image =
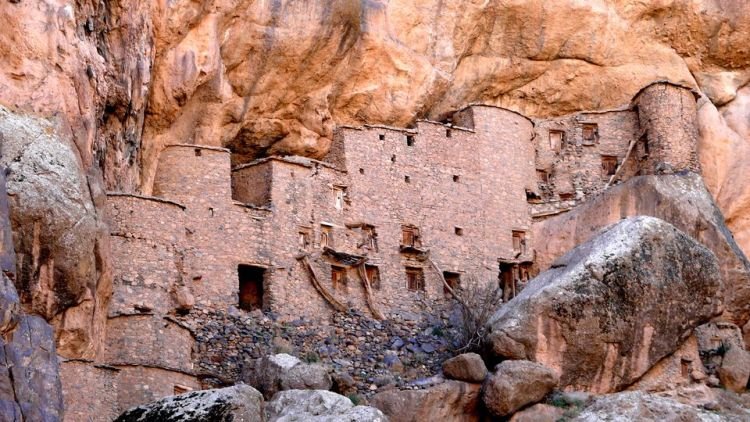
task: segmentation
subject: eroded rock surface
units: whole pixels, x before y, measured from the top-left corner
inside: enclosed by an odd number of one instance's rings
[[[721,286],[717,260],[713,253],[669,224],[652,217],[637,217],[624,220],[602,232],[591,240],[577,247],[553,263],[552,268],[533,279],[519,295],[499,309],[491,318],[488,337],[490,353],[500,358],[531,360],[544,364],[560,375],[561,387],[600,393],[618,391],[638,379],[657,362],[677,349],[696,327],[719,313],[721,304],[716,295]]]
[[[593,404],[572,420],[578,422],[598,422],[603,420],[616,422],[635,421],[665,422],[694,421],[699,422],[740,421],[748,415],[725,415],[710,411],[694,405],[685,404],[671,398],[645,393],[639,391],[613,394],[597,398]]]

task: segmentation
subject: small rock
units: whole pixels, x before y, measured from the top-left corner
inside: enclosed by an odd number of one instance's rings
[[[465,353],[452,358],[444,362],[442,366],[443,371],[448,378],[470,382],[474,382],[478,383],[484,380],[488,372],[486,367],[483,361],[479,355],[475,353]]]

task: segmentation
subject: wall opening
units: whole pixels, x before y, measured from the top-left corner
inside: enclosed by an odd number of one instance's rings
[[[412,135],[407,135],[406,138],[407,146],[413,146],[415,142],[415,137]]]
[[[460,274],[453,272],[449,272],[445,271],[447,272],[443,272],[443,276],[448,286],[455,291],[456,289],[460,287]],[[443,292],[445,297],[448,298],[452,297],[451,293],[446,286],[443,286]]]
[[[343,210],[346,198],[346,187],[342,186],[336,186],[333,188],[334,194],[334,205],[337,210]]]
[[[409,174],[404,176],[404,180],[406,183],[410,183],[411,181]]]
[[[402,228],[402,240],[401,247],[420,247],[421,245],[420,232],[418,228],[414,226],[404,225]]]
[[[685,358],[681,359],[681,376],[686,379],[689,379],[692,365],[691,361]]]
[[[304,228],[304,227],[299,229],[299,245],[300,249],[304,250],[308,250],[311,245],[311,237],[310,232],[311,232],[309,228]]]
[[[248,311],[252,311],[256,309],[263,309],[264,283],[266,269],[262,267],[247,265],[238,265],[239,289],[239,308]]]
[[[414,267],[406,267],[405,271],[407,280],[407,287],[409,291],[425,291],[425,286],[423,270],[422,268]]]
[[[391,162],[395,163],[396,161],[396,156],[395,154],[391,156]]]
[[[333,238],[332,227],[327,225],[321,225],[320,238],[319,243],[321,248],[330,247],[328,248],[333,248]]]
[[[451,129],[446,129],[446,136],[447,138],[451,138],[452,137],[452,133]]]
[[[584,145],[593,145],[597,143],[599,135],[598,132],[598,125],[594,123],[587,123],[582,125],[582,139]]]
[[[522,255],[526,253],[526,233],[523,231],[517,231],[513,230],[512,233],[512,237],[513,249],[514,253],[518,255]]]
[[[380,290],[381,286],[380,274],[379,267],[374,265],[366,265],[365,268],[368,279],[372,288],[376,290]]]
[[[363,175],[364,173],[365,175],[365,170],[363,168],[359,168],[359,173]]]
[[[557,130],[549,130],[549,147],[551,151],[558,152],[562,149],[564,142],[564,132]]]
[[[601,155],[601,162],[602,176],[605,177],[612,176],[616,174],[618,160],[616,156],[611,156]]]
[[[458,175],[453,175],[453,181],[457,183],[460,181],[460,176]]]
[[[346,271],[344,267],[335,266],[331,266],[331,277],[332,285],[333,289],[338,290],[345,290],[347,282]]]
[[[202,156],[202,150],[199,148],[195,148],[194,150],[195,156]]]
[[[545,170],[536,170],[537,177],[539,182],[543,184],[549,184],[549,174],[550,173]]]
[[[386,137],[385,134],[379,134],[379,140],[381,141],[385,141]]]
[[[454,231],[455,235],[459,236],[463,236],[464,232],[464,229],[461,227],[456,226],[455,228],[454,226]]]

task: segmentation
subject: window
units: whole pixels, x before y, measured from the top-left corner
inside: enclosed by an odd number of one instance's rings
[[[463,236],[464,230],[463,232],[463,228],[459,227],[454,227],[454,233],[458,236]]]
[[[333,238],[332,227],[324,225],[322,225],[320,235],[320,247],[322,248],[329,247],[333,247]]]
[[[412,267],[406,267],[407,287],[409,291],[425,291],[424,277],[422,268]]]
[[[410,183],[411,180],[409,175],[405,175],[404,177],[404,181],[407,183]]]
[[[342,267],[331,266],[331,278],[333,289],[340,290],[345,289],[347,281],[346,273],[346,269]]]
[[[514,253],[519,254],[526,254],[526,236],[525,232],[521,231],[512,231],[512,240]]]
[[[395,154],[391,156],[391,162],[395,163],[396,161],[396,156]]]
[[[385,134],[379,134],[379,140],[381,141],[385,141],[386,137]]]
[[[359,168],[359,173],[361,174],[365,174],[365,170],[363,168]]]
[[[406,138],[407,146],[413,146],[415,142],[415,137],[412,135],[407,135]]]
[[[363,237],[361,246],[371,250],[377,252],[377,234],[374,227],[370,226],[366,226],[362,228],[362,233]]]
[[[583,145],[592,145],[598,142],[598,128],[597,124],[589,123],[587,124],[583,124],[582,129]]]
[[[343,210],[346,197],[346,187],[340,186],[335,186],[334,189],[334,196],[335,208],[338,210]]]
[[[452,133],[451,129],[446,129],[446,136],[447,138],[451,138],[452,137]]]
[[[174,395],[179,395],[193,390],[193,389],[187,386],[176,384],[175,384],[173,388]]]
[[[310,240],[310,230],[306,228],[301,228],[299,231],[299,247],[304,250],[310,249],[309,248],[311,243]]]
[[[563,144],[564,140],[564,132],[557,130],[549,130],[549,147],[551,151],[558,152],[562,149]]]
[[[616,174],[617,166],[618,161],[616,156],[605,156],[601,156],[601,160],[602,176],[606,177],[607,176],[611,176]]]
[[[202,150],[199,148],[195,148],[194,150],[195,156],[202,156]]]
[[[460,176],[458,175],[453,175],[453,181],[457,183],[460,181]]]
[[[370,283],[371,287],[376,290],[380,290],[381,286],[379,267],[372,265],[366,265],[365,268],[367,277]]]
[[[264,284],[265,273],[266,269],[262,267],[247,265],[238,265],[239,291],[239,308],[247,311],[251,311],[263,308]]]
[[[460,285],[460,274],[453,272],[443,272],[443,276],[447,284],[451,289],[456,290]],[[452,297],[451,293],[446,286],[443,286],[443,291],[446,298]]]
[[[549,184],[549,174],[547,171],[543,170],[536,170],[537,176],[538,179],[540,183],[545,184]]]
[[[692,371],[692,361],[688,359],[682,358],[681,361],[681,376],[684,378],[689,379],[690,374]]]
[[[421,246],[421,241],[420,236],[419,229],[413,226],[402,226],[402,246],[413,247],[417,247]]]

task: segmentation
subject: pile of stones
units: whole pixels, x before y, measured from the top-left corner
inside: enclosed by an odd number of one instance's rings
[[[458,345],[456,315],[447,309],[430,315],[409,315],[382,321],[375,320],[359,312],[337,313],[328,321],[292,320],[281,320],[271,313],[264,314],[259,311],[249,313],[233,309],[222,311],[198,308],[183,316],[176,317],[177,321],[193,333],[196,340],[194,355],[196,371],[208,385],[218,386],[231,384],[239,380],[244,365],[250,360],[277,353],[287,353],[309,363],[319,362],[331,368],[335,374],[334,378],[349,384],[348,389],[354,394],[369,396],[376,391],[391,388],[424,388],[433,384],[434,374],[439,373],[441,363],[453,355],[453,351]]]

